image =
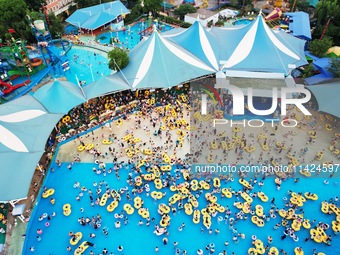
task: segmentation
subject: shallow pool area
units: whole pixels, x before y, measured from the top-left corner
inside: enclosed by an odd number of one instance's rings
[[[139,22],[137,23],[136,23],[131,26],[130,25],[126,26],[123,30],[118,31],[106,32],[101,34],[96,37],[96,40],[102,44],[110,44],[110,38],[113,38],[115,41],[115,45],[116,45],[123,48],[133,49],[140,41],[145,34],[148,27],[147,23],[145,22]],[[160,22],[155,23],[155,24],[159,31],[160,32],[164,32],[173,29],[173,27],[167,24]]]
[[[275,224],[280,223],[283,219],[278,215],[270,217],[271,201],[276,204],[277,208],[284,208],[285,201],[290,199],[289,191],[304,193],[308,191],[316,193],[319,197],[318,201],[308,200],[295,211],[312,222],[315,218],[316,222],[312,227],[321,221],[331,225],[331,221],[335,219],[335,215],[326,215],[321,212],[321,202],[339,195],[338,180],[331,180],[326,186],[322,178],[301,178],[297,185],[293,179],[286,179],[279,190],[273,178],[264,179],[262,188],[256,184],[249,194],[254,194],[259,191],[263,191],[269,198],[268,202],[263,202],[257,197],[253,197],[252,208],[256,205],[263,205],[264,212],[267,216],[263,227],[259,227],[252,223],[250,219],[252,215],[247,214],[248,218],[237,219],[241,210],[235,207],[235,202],[244,202],[243,196],[235,195],[230,198],[222,197],[221,193],[214,189],[212,180],[209,189],[200,189],[191,192],[197,198],[199,211],[205,208],[208,203],[205,197],[207,193],[213,193],[217,199],[217,203],[230,210],[230,214],[226,213],[215,213],[211,220],[211,233],[202,223],[202,214],[198,224],[193,224],[193,215],[187,215],[183,207],[183,203],[190,203],[190,199],[184,196],[182,201],[172,204],[177,213],[170,212],[171,223],[167,228],[168,234],[155,235],[156,226],[160,226],[159,204],[169,205],[169,199],[177,193],[166,187],[158,190],[153,181],[143,181],[143,185],[148,184],[150,188],[129,186],[126,181],[130,174],[133,179],[138,175],[128,167],[123,166],[119,171],[119,179],[113,170],[113,164],[106,164],[106,173],[93,171],[94,166],[98,171],[98,165],[87,163],[75,163],[70,171],[67,163],[63,163],[60,168],[54,163],[46,178],[43,186],[47,189],[54,189],[54,194],[46,198],[42,198],[40,194],[37,204],[32,214],[27,232],[23,254],[30,254],[29,248],[34,246],[35,254],[68,254],[67,247],[71,247],[71,255],[82,242],[87,241],[93,244],[82,254],[90,254],[90,250],[97,254],[101,254],[104,248],[115,254],[156,254],[155,250],[158,246],[160,255],[176,254],[176,249],[180,250],[179,254],[186,250],[188,254],[197,254],[197,249],[202,249],[204,254],[209,254],[205,246],[214,246],[215,254],[222,254],[225,249],[229,254],[244,255],[252,245],[252,235],[261,240],[265,246],[283,249],[290,254],[294,254],[294,247],[303,247],[305,254],[312,254],[312,250],[322,251],[328,255],[337,255],[340,242],[339,236],[334,236],[331,228],[325,230],[327,234],[333,235],[332,247],[325,244],[318,244],[310,240],[305,242],[305,238],[309,237],[309,230],[302,227],[294,233],[298,236],[298,242],[289,237],[282,240],[284,227],[274,229]],[[114,199],[109,198],[103,207],[99,202],[106,189],[120,194],[120,200],[116,209],[112,212],[108,212],[107,207]],[[149,221],[138,214],[138,209],[134,208],[134,213],[130,215],[124,212],[125,204],[135,206],[135,197],[140,197],[143,202],[142,208],[147,208],[150,215]],[[221,188],[229,188],[235,192],[245,189],[236,178],[234,181],[221,180]],[[74,233],[81,232],[83,236],[76,246],[70,244],[70,230]],[[79,219],[88,217],[91,222],[94,215],[96,224],[80,224]],[[152,198],[151,193],[156,190],[162,192],[164,196],[159,200]],[[67,217],[63,213],[64,204],[71,204],[71,214]],[[170,177],[165,173],[160,176],[164,183]],[[268,234],[273,238],[273,243],[267,243]],[[181,176],[174,165],[171,175],[176,176],[175,170]],[[177,184],[185,182],[182,177],[178,177]],[[91,195],[95,203],[91,207]],[[143,174],[147,174],[146,169],[142,167]],[[123,250],[118,252],[118,246],[122,246]],[[90,234],[95,234],[95,238],[90,238]],[[175,247],[174,242],[179,242]],[[101,220],[97,221],[99,215]]]
[[[247,19],[239,19],[235,21],[234,20],[233,25],[246,25],[250,24],[253,20]]]
[[[77,84],[76,75],[79,80],[83,85],[91,83],[97,80],[102,76],[107,76],[111,74],[112,70],[108,68],[108,60],[103,55],[107,54],[103,52],[100,53],[98,50],[86,47],[73,46],[71,50],[66,54],[69,60],[70,68],[65,74],[68,80],[76,84]]]

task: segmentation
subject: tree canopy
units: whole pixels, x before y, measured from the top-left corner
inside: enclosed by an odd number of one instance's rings
[[[182,19],[183,19],[186,14],[191,13],[196,13],[197,11],[197,9],[193,6],[190,4],[181,4],[178,8],[174,10],[174,14],[179,16],[181,20]]]
[[[44,4],[46,5],[46,0],[24,0],[29,10],[33,11],[37,11],[38,12],[41,8],[43,3]]]
[[[316,28],[314,32],[314,36],[320,37],[327,23],[328,19],[330,19],[330,22],[327,28],[325,35],[332,36],[335,42],[336,40],[336,44],[340,42],[340,37],[339,39],[340,33],[340,0],[321,0],[317,5],[315,11],[315,15],[317,18],[317,24]]]
[[[8,33],[8,29],[13,29],[17,32],[13,35],[15,38],[22,37],[26,39],[32,38],[31,28],[29,28],[27,20],[25,19],[28,8],[24,0],[14,0],[10,1],[6,0],[0,0],[0,34],[2,39],[8,39],[12,36]]]
[[[330,65],[328,69],[328,71],[332,73],[335,78],[340,78],[340,59],[336,58],[332,58],[334,59],[331,59],[331,61]]]
[[[144,0],[144,11],[147,13],[151,11],[154,17],[156,16],[157,12],[161,11],[162,5],[163,0]]]
[[[308,48],[310,52],[314,55],[318,57],[323,57],[329,48],[332,46],[333,42],[331,38],[326,36],[322,40],[320,39],[315,39],[312,41],[310,43]]]
[[[116,48],[108,52],[109,65],[108,63],[108,65],[111,70],[116,70],[116,64],[118,65],[119,69],[122,69],[128,65],[129,61],[129,57],[126,51],[123,50],[119,48]]]

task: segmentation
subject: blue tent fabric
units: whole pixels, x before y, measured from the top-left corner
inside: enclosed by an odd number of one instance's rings
[[[291,22],[289,22],[289,29],[293,35],[303,39],[310,40],[311,40],[311,35],[310,22],[308,13],[302,12],[293,12],[295,13],[288,12],[290,13],[285,13],[285,15],[290,17]]]
[[[0,180],[0,201],[6,201],[14,199],[25,198],[28,190],[35,167],[44,152],[46,142],[53,128],[63,115],[61,114],[49,114],[44,107],[30,95],[25,96],[7,103],[0,107],[0,159],[1,163]]]
[[[121,77],[116,73],[116,74],[109,76],[104,76],[95,82],[88,85],[88,86],[84,87],[84,91],[87,97],[89,98],[93,98],[110,93],[118,91],[126,90],[131,89],[131,88],[123,78]]]
[[[218,51],[217,42],[213,35],[207,32],[203,27],[199,21],[196,21],[193,25],[183,32],[175,35],[164,36],[162,37],[168,38],[196,56],[197,57],[204,62],[209,65],[217,71],[219,70]]]
[[[39,152],[22,153],[14,152],[10,152],[0,153],[0,157],[7,160],[1,160],[0,183],[1,186],[0,191],[0,202],[6,202],[11,200],[18,199],[26,198],[35,169],[44,151],[37,151]]]
[[[339,118],[340,118],[340,102],[337,96],[338,95],[340,95],[340,82],[334,82],[332,83],[327,83],[319,85],[307,86],[306,88],[310,90],[314,95],[318,103],[319,108],[319,112],[320,111],[331,114]]]
[[[66,81],[62,81],[56,80],[53,82],[45,85],[35,92],[33,95],[50,113],[62,113],[66,114],[68,112],[74,107],[82,103],[86,102],[86,98],[83,95],[79,87],[73,83]]]
[[[237,45],[223,67],[224,70],[229,70],[255,72],[262,72],[281,73],[288,75],[290,71],[288,66],[293,64],[297,67],[308,64],[303,51],[298,52],[291,44],[283,43],[279,37],[266,25],[263,18],[260,14],[250,25],[241,28],[243,33],[243,29],[247,29],[247,30],[243,37],[237,43]],[[238,30],[234,30],[236,34]]]
[[[219,27],[214,27],[209,30],[209,34],[210,32],[217,40],[218,58],[221,60],[226,61],[234,51],[238,44],[245,35],[247,32],[251,23],[247,24],[249,25],[244,26],[223,28]]]
[[[94,30],[114,20],[119,16],[125,14],[129,14],[129,11],[119,0],[111,2],[85,8],[76,11],[65,21],[71,24],[84,29]]]
[[[152,88],[168,88],[175,86],[191,79],[206,75],[215,73],[217,71],[207,65],[189,52],[177,45],[161,37],[155,30],[150,37],[146,41],[142,41],[139,45],[130,52],[130,61],[128,66],[122,70],[127,80],[133,89]]]

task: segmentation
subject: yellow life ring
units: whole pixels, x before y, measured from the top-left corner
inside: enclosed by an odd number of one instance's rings
[[[43,198],[47,198],[52,195],[54,194],[55,190],[51,188],[52,189],[49,189],[43,192],[42,195]]]
[[[69,204],[64,204],[63,209],[63,213],[65,216],[69,216],[71,213],[71,205]]]
[[[62,122],[65,124],[69,122],[71,118],[69,117],[71,116],[66,115],[63,119],[62,117]]]
[[[115,123],[116,123],[117,126],[121,126],[123,122],[121,118],[117,119]]]
[[[71,245],[76,245],[81,239],[83,235],[82,236],[82,232],[78,232],[74,234],[74,237],[71,237],[70,242]]]
[[[86,148],[86,146],[81,145],[77,147],[77,150],[80,152],[84,151]]]
[[[104,145],[108,145],[112,144],[112,141],[107,139],[103,140],[102,141],[103,146]]]
[[[86,150],[89,151],[93,149],[94,148],[94,144],[89,144],[86,146]]]

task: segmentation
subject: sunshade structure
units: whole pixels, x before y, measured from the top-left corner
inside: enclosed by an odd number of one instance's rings
[[[216,39],[213,35],[208,33],[203,27],[199,21],[197,21],[186,30],[178,34],[167,36],[165,36],[185,49],[190,52],[201,60],[205,63],[209,65],[217,71],[219,70],[218,56],[217,49],[217,44]]]
[[[311,34],[310,27],[309,14],[304,12],[290,12],[285,14],[287,17],[288,15],[290,20],[289,25],[289,29],[293,35],[306,40],[311,40]]]
[[[317,102],[318,102],[319,110],[320,111],[331,114],[339,118],[340,118],[340,102],[338,98],[338,95],[340,95],[340,82],[336,82],[332,83],[328,83],[320,85],[307,86],[306,88],[308,89],[313,93],[316,98]]]
[[[79,87],[73,83],[66,81],[62,81],[56,80],[51,83],[47,84],[36,91],[33,96],[51,113],[62,113],[66,114],[68,112],[74,107],[82,103],[86,102],[86,99],[82,93]]]
[[[305,57],[303,52],[298,51],[291,45],[287,43],[283,43],[278,37],[265,23],[263,18],[260,14],[252,23],[242,29],[243,33],[245,28],[247,30],[241,40],[237,41],[236,46],[227,60],[223,67],[226,71],[231,70],[254,72],[264,72],[289,74],[289,65],[301,66],[307,64]],[[233,37],[229,37],[231,41]],[[297,37],[296,40],[300,40]]]
[[[217,71],[206,64],[189,52],[177,45],[161,37],[155,30],[150,37],[145,41],[141,42],[138,46],[131,51],[130,56],[130,61],[128,66],[122,70],[128,82],[132,87],[132,89],[153,88],[169,88],[198,77],[214,73]]]
[[[36,166],[44,152],[46,142],[55,124],[59,121],[63,114],[54,114],[48,113],[44,107],[35,99],[31,95],[27,95],[0,106],[0,158],[1,162],[0,181],[0,201],[7,201],[15,199],[25,198]]]
[[[85,29],[94,30],[113,21],[118,17],[130,13],[128,9],[118,0],[111,2],[102,4],[81,9],[74,12],[66,21],[67,22],[80,28]]]
[[[127,90],[131,89],[131,88],[124,79],[120,76],[116,74],[109,76],[103,76],[98,80],[95,82],[90,84],[84,88],[84,91],[88,99],[89,98],[93,98],[110,93],[116,92],[118,91]]]

